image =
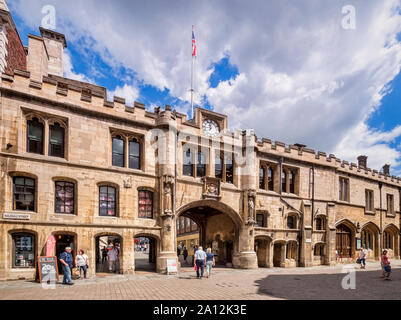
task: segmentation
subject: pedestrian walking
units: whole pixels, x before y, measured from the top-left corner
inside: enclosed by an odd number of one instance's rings
[[[215,259],[214,255],[211,251],[211,248],[208,248],[206,254],[206,268],[207,278],[209,278],[211,274],[212,268],[213,267],[215,266]]]
[[[202,279],[204,275],[205,264],[206,260],[206,254],[201,246],[199,246],[197,251],[195,252],[194,256],[196,267],[197,278],[200,279]]]
[[[184,247],[183,254],[185,262],[187,263],[188,251],[186,247]]]
[[[366,251],[365,249],[361,247],[359,255],[359,262],[361,266],[360,268],[363,269],[367,268],[366,267]]]
[[[102,263],[107,262],[108,258],[108,250],[106,246],[104,246],[102,250]]]
[[[79,274],[78,279],[81,279],[82,275],[82,271],[84,275],[84,279],[88,278],[87,277],[87,270],[89,266],[88,263],[88,257],[84,252],[83,250],[79,250],[75,260],[76,266],[77,266],[79,270]]]
[[[64,274],[63,279],[63,283],[61,284],[68,285],[73,285],[71,278],[71,272],[73,265],[73,258],[71,252],[72,251],[71,247],[66,247],[64,252],[60,254],[59,259],[62,264],[63,272]]]
[[[390,280],[391,267],[390,262],[387,255],[387,250],[384,250],[381,257],[382,275],[382,277],[386,279],[386,280]]]
[[[116,271],[116,267],[118,256],[118,250],[112,245],[111,244],[111,248],[108,253],[109,267],[109,272],[114,272]]]

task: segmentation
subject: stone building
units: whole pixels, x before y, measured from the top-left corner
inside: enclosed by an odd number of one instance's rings
[[[388,248],[391,258],[399,258],[400,202],[400,179],[390,175],[388,165],[380,172],[368,168],[366,157],[360,156],[358,164],[342,161],[334,156],[312,150],[302,145],[290,145],[257,138],[252,130],[232,132],[228,130],[228,119],[226,115],[198,108],[192,121],[169,106],[149,111],[140,102],[128,107],[123,98],[117,97],[108,102],[106,88],[65,78],[62,67],[63,50],[68,45],[64,35],[41,28],[39,36],[29,35],[29,46],[24,48],[5,2],[0,0],[1,31],[0,36],[0,63],[1,79],[0,94],[0,279],[34,278],[37,257],[46,254],[46,243],[50,236],[55,236],[56,244],[52,254],[57,255],[69,244],[74,250],[84,248],[90,259],[90,272],[94,274],[100,238],[112,237],[121,245],[120,266],[122,273],[135,273],[134,237],[150,238],[152,256],[158,273],[166,272],[167,259],[177,259],[176,223],[179,217],[188,217],[198,225],[200,245],[212,247],[221,262],[239,268],[311,266],[321,264],[329,265],[355,257],[357,249],[362,246],[368,249],[370,259],[379,259],[381,249]]]

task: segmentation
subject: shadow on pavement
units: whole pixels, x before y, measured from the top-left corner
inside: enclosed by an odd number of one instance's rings
[[[258,294],[262,294],[277,298],[293,300],[371,300],[375,299],[382,300],[401,300],[401,269],[393,269],[391,276],[391,282],[381,278],[381,270],[356,272],[355,289],[350,289],[346,290],[342,288],[342,280],[348,274],[344,273],[337,274],[277,275],[271,275],[261,280],[255,281],[259,287]]]

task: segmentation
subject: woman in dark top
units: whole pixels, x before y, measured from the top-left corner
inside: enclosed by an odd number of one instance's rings
[[[212,268],[213,267],[215,266],[215,260],[214,255],[211,251],[211,248],[209,248],[207,249],[206,258],[206,266],[207,277],[208,279],[211,274]]]

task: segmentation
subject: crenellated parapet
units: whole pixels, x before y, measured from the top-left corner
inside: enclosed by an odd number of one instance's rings
[[[294,145],[287,145],[283,142],[270,140],[270,139],[263,138],[257,141],[256,146],[260,158],[266,157],[283,158],[306,163],[306,164],[320,166],[330,168],[335,170],[341,174],[351,174],[362,178],[366,178],[401,187],[401,178],[393,175],[385,174],[376,170],[359,166],[355,163],[342,160],[331,154],[327,155],[327,153],[321,151],[317,151],[305,147],[301,147]]]

